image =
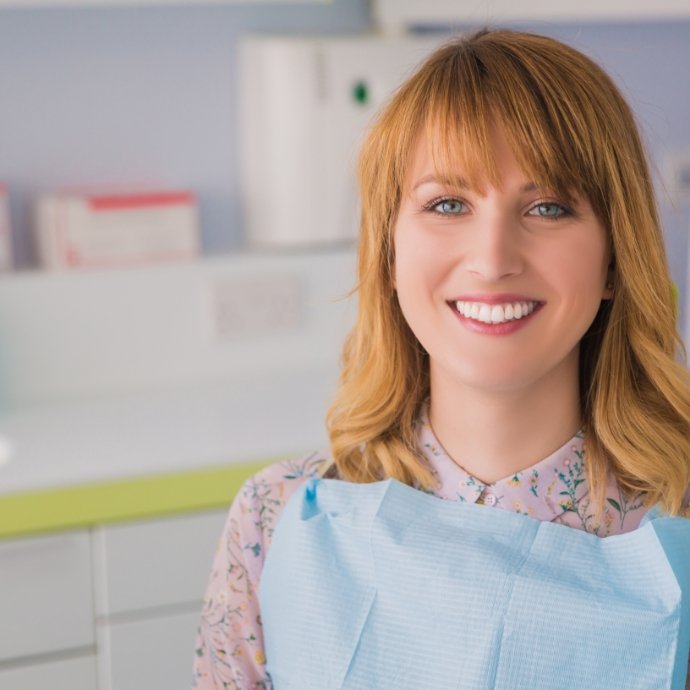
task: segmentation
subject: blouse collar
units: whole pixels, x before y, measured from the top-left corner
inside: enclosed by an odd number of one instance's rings
[[[431,466],[432,471],[439,481],[439,485],[433,493],[443,499],[484,504],[522,513],[540,520],[552,520],[567,511],[574,509],[588,492],[584,466],[584,435],[580,430],[567,442],[544,459],[528,468],[490,484],[486,484],[471,475],[450,458],[437,439],[429,422],[426,407],[419,420],[418,447]]]

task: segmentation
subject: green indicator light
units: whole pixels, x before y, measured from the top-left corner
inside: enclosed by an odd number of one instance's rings
[[[356,102],[361,105],[365,105],[369,100],[369,90],[367,84],[363,81],[358,81],[354,86],[352,91],[353,97]]]

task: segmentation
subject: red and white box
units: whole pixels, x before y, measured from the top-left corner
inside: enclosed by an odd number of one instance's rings
[[[195,194],[189,191],[139,191],[131,193],[91,194],[63,193],[46,195],[39,198],[36,208],[35,223],[35,241],[40,266],[49,269],[124,267],[156,263],[185,261],[197,259],[200,253],[200,230],[198,206]]]
[[[9,206],[6,186],[0,182],[0,272],[11,271],[13,264],[12,239],[9,212]]]

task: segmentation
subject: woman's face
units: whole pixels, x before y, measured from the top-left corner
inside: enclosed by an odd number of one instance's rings
[[[540,189],[523,173],[500,130],[493,130],[492,147],[500,182],[498,189],[486,183],[480,192],[461,185],[453,188],[436,179],[427,139],[421,136],[413,155],[394,231],[395,261],[395,286],[401,310],[415,335],[429,355],[433,381],[441,376],[463,386],[491,391],[519,391],[535,385],[558,385],[578,375],[578,344],[596,316],[602,300],[611,296],[606,284],[609,260],[607,233],[584,198],[569,206],[549,189]],[[456,170],[459,179],[465,177],[462,170]]]

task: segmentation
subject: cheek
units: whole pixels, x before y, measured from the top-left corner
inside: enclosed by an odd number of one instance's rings
[[[416,266],[415,257],[415,244],[409,227],[402,221],[398,221],[394,229],[394,253],[395,259],[393,275],[396,288],[398,292],[406,293],[409,283],[415,281],[415,270]]]
[[[591,292],[595,292],[600,295],[606,282],[609,258],[607,247],[603,236],[597,235],[590,242],[584,243],[580,248],[580,259],[576,264],[579,268],[579,277],[584,290]]]
[[[593,318],[598,310],[604,295],[608,263],[608,256],[605,243],[597,232],[579,238],[565,247],[545,265],[544,269],[548,274],[548,279],[556,290],[566,297],[567,308],[573,310],[573,315],[581,313],[583,320]]]
[[[409,223],[399,222],[395,227],[394,242],[395,262],[393,276],[398,302],[404,317],[413,332],[419,338],[421,325],[428,318],[429,310],[429,301],[437,271],[428,253],[428,247],[424,246],[424,242]]]
[[[394,237],[395,265],[395,278],[398,289],[403,289],[404,285],[410,284],[425,285],[429,287],[442,281],[447,273],[451,262],[449,247],[445,246],[442,239],[416,219],[405,218],[396,225]]]

